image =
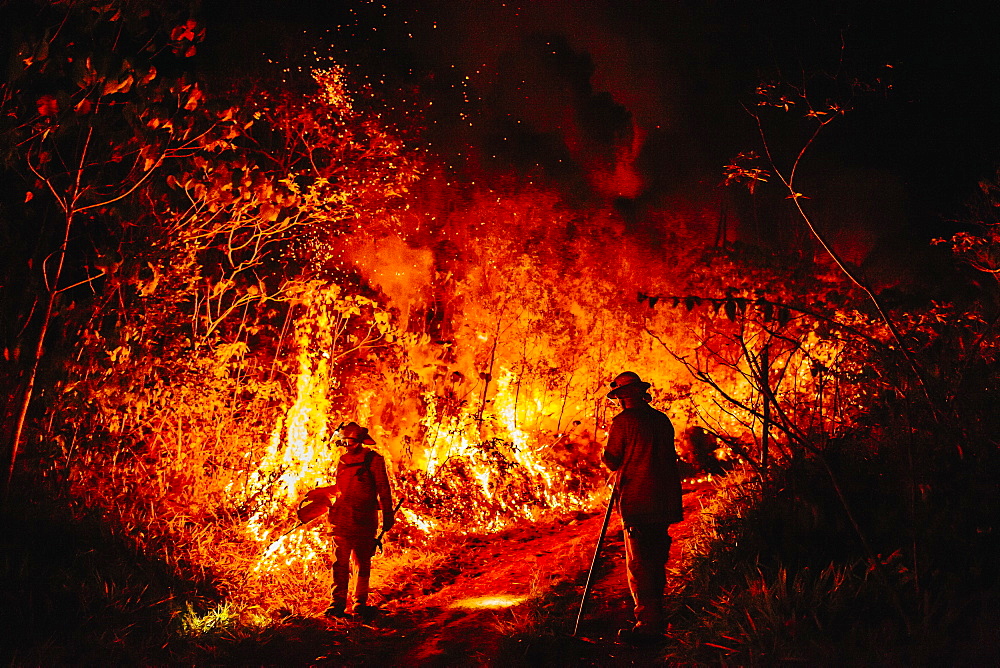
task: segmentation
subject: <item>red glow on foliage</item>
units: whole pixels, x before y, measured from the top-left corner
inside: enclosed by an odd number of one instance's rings
[[[40,97],[37,102],[37,109],[40,116],[54,116],[58,114],[59,110],[58,100],[51,95],[46,94]]]

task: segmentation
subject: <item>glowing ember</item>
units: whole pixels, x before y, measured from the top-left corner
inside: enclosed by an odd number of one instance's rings
[[[487,596],[489,597],[467,598],[455,602],[450,607],[455,608],[478,609],[496,609],[516,606],[528,599],[524,597],[518,597],[503,595]]]

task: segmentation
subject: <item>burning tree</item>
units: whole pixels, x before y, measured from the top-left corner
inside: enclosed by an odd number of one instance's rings
[[[20,121],[11,127],[12,169],[27,178],[26,215],[37,215],[45,232],[51,212],[61,220],[54,251],[27,263],[27,276],[41,268],[35,307],[28,301],[5,349],[13,371],[21,365],[21,401],[9,464],[13,472],[29,405],[46,426],[31,432],[38,440],[27,455],[42,468],[68,477],[71,494],[86,506],[103,509],[132,539],[188,572],[211,573],[226,590],[237,588],[228,576],[244,568],[258,546],[239,546],[262,507],[299,491],[287,481],[287,461],[259,471],[269,441],[294,409],[296,358],[288,337],[324,303],[340,309],[341,328],[333,334],[351,338],[360,324],[345,325],[367,302],[358,293],[336,298],[337,284],[309,274],[323,271],[322,261],[290,263],[287,258],[347,229],[378,207],[373,200],[397,198],[410,177],[397,175],[407,163],[391,136],[351,110],[337,70],[315,72],[319,93],[296,99],[206,97],[206,87],[183,68],[204,32],[184,15],[184,6],[116,6],[46,6],[59,30],[25,42],[22,74],[7,85],[6,118]],[[18,356],[23,335],[34,337],[31,355]],[[364,342],[343,346],[343,356],[367,349]],[[34,390],[41,369],[48,379],[39,398]],[[62,326],[56,335],[48,325],[57,316]],[[56,351],[44,365],[43,349]]]
[[[192,54],[201,35],[180,19],[182,7],[165,5],[154,14],[149,9],[130,11],[108,4],[74,8],[54,6],[21,6],[22,12],[41,11],[45,18],[31,25],[52,24],[43,33],[27,35],[11,48],[17,49],[15,74],[4,86],[3,106],[8,147],[8,170],[13,188],[23,196],[23,215],[10,217],[22,225],[38,226],[41,245],[8,264],[7,286],[23,279],[27,284],[5,347],[7,358],[23,368],[11,442],[7,480],[9,486],[43,358],[50,325],[67,310],[64,304],[76,292],[100,280],[115,283],[121,263],[120,246],[128,232],[129,204],[166,162],[202,146],[213,129],[203,123],[196,129],[194,119],[203,95],[196,84],[160,74],[156,66],[169,68],[168,60]],[[158,106],[173,118],[173,123],[162,127],[147,121],[150,111]],[[167,35],[151,25],[160,23],[178,26]],[[146,41],[152,31],[157,41]]]

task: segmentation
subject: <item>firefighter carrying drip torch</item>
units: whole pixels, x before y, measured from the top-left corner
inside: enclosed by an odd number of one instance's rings
[[[336,468],[334,485],[313,489],[305,497],[299,515],[314,513],[318,507],[326,507],[332,530],[334,549],[332,572],[331,604],[324,614],[331,617],[344,617],[352,614],[365,615],[373,613],[378,609],[368,604],[371,561],[382,536],[394,526],[394,511],[385,463],[383,456],[363,446],[376,444],[367,429],[353,422],[341,426],[334,435],[337,445],[345,449]],[[379,510],[381,513],[381,533],[377,535]],[[352,570],[354,577],[353,588],[348,596]]]

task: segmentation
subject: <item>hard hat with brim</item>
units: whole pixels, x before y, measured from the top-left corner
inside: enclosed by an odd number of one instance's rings
[[[377,442],[369,435],[369,430],[352,421],[340,427],[335,434],[337,438],[353,440],[369,445],[373,445]]]
[[[620,374],[611,382],[612,390],[606,395],[610,398],[615,398],[624,392],[642,393],[650,388],[652,384],[642,381],[638,374],[628,371]]]

